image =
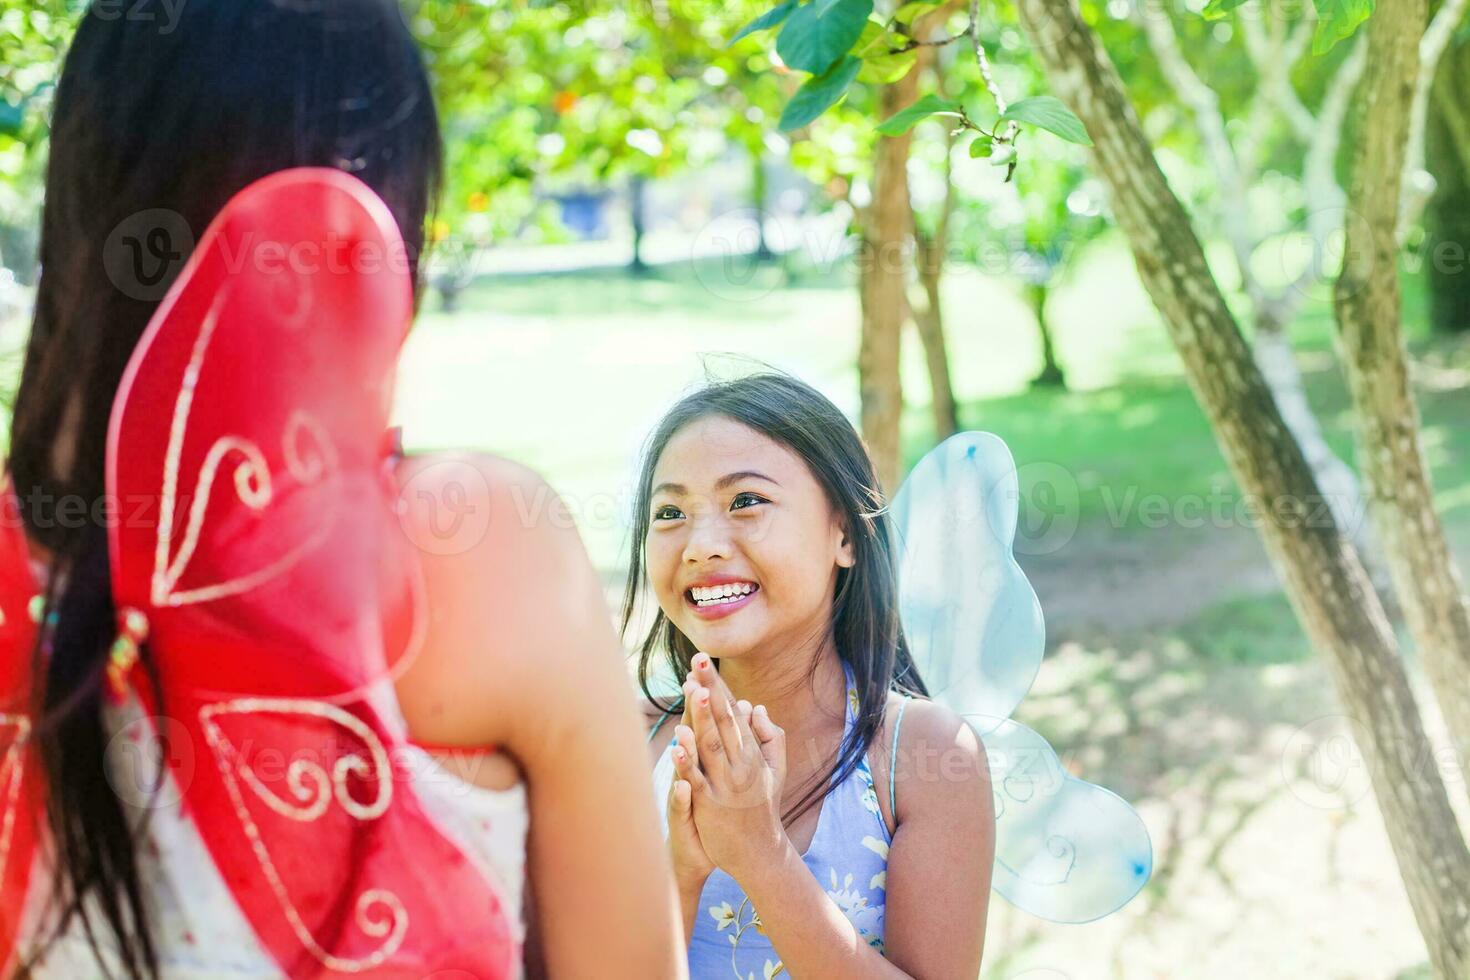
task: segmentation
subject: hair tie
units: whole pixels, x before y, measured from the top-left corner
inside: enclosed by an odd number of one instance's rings
[[[124,607],[118,614],[119,634],[110,648],[106,671],[109,700],[119,704],[126,699],[129,675],[138,662],[140,644],[147,640],[149,628],[147,617],[142,611],[132,607]]]

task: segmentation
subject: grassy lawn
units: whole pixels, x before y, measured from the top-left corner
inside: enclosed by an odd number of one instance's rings
[[[724,281],[719,267],[665,267],[638,279],[618,270],[484,279],[465,293],[456,313],[425,312],[409,341],[401,375],[399,413],[410,447],[476,447],[508,454],[542,471],[576,511],[595,562],[612,576],[620,559],[631,482],[642,440],[671,402],[708,373],[727,376],[767,364],[792,372],[820,387],[852,416],[857,410],[855,363],[859,313],[849,269],[809,271],[790,282],[774,267],[737,288]],[[1039,365],[1039,346],[1030,312],[1005,281],[960,267],[945,283],[953,373],[966,427],[991,430],[1006,439],[1022,468],[1059,478],[1080,524],[1129,534],[1163,532],[1180,501],[1192,497],[1204,508],[1233,507],[1233,483],[1161,326],[1132,273],[1131,260],[1115,241],[1089,252],[1052,300],[1051,316],[1071,390],[1027,389]],[[1416,350],[1427,449],[1446,516],[1470,521],[1470,436],[1459,423],[1470,411],[1470,347],[1425,346],[1421,291],[1410,281],[1407,319]],[[1323,297],[1314,297],[1295,329],[1310,392],[1334,447],[1350,460],[1354,442],[1348,398],[1331,353],[1332,322]],[[910,464],[932,445],[922,354],[912,333],[905,341],[904,376],[911,403],[903,425]]]

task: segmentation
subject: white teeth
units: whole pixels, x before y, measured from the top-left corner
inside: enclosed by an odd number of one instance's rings
[[[728,584],[710,587],[695,587],[690,590],[691,597],[698,606],[705,606],[727,604],[737,601],[754,592],[757,588],[753,583],[746,582]]]

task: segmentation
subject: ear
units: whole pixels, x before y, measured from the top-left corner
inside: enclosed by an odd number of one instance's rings
[[[852,568],[855,564],[855,551],[851,537],[846,527],[840,522],[835,522],[834,528],[836,551],[836,564],[842,568]]]

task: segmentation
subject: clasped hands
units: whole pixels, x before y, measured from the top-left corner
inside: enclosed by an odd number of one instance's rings
[[[683,686],[685,708],[671,751],[676,775],[668,799],[669,840],[677,878],[687,887],[700,886],[716,866],[740,882],[750,873],[773,865],[784,849],[790,846],[781,818],[781,800],[786,771],[785,735],[763,708],[734,698],[706,654],[697,654]]]

